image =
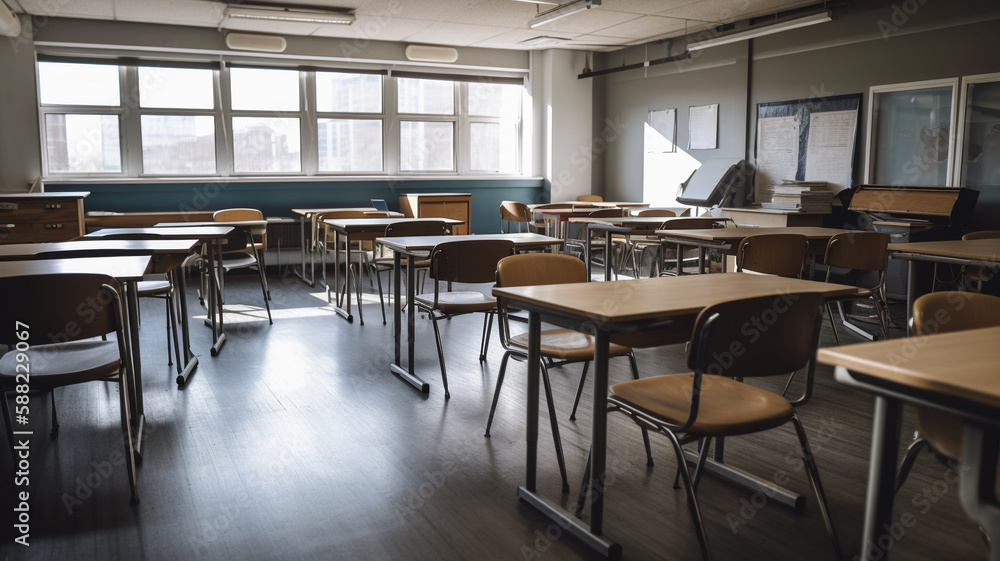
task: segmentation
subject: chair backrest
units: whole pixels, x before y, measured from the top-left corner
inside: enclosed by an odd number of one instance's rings
[[[643,209],[638,212],[637,216],[665,217],[675,217],[676,215],[675,211],[664,209]]]
[[[950,332],[996,326],[1000,325],[1000,297],[977,293],[965,292],[944,291],[925,294],[913,302],[913,334],[918,335],[926,335],[943,332]]]
[[[582,195],[577,197],[577,201],[586,202],[603,202],[603,197],[599,195]]]
[[[530,212],[526,204],[515,201],[503,201],[500,205],[500,218],[505,221],[526,223],[530,221]]]
[[[686,217],[684,218],[678,218],[667,222],[663,225],[663,229],[707,229],[716,227],[719,222],[717,219],[712,218],[690,217]]]
[[[816,293],[792,293],[732,300],[713,305],[703,310],[696,320],[688,356],[688,367],[695,372],[730,377],[757,377],[788,374],[810,363],[815,355],[822,318],[823,295]]]
[[[246,251],[253,248],[251,237],[247,231],[240,228],[234,228],[220,241],[221,245],[221,251],[224,253],[247,253],[253,256],[253,251]]]
[[[824,261],[827,265],[861,271],[885,271],[888,256],[887,247],[890,240],[890,235],[886,233],[872,232],[854,232],[837,234],[831,237],[827,244]]]
[[[629,210],[621,208],[605,208],[603,209],[595,210],[588,213],[588,217],[620,217],[627,216]]]
[[[47,274],[0,278],[0,294],[17,296],[13,298],[6,298],[0,309],[0,344],[13,346],[22,340],[31,346],[67,342],[98,337],[119,331],[122,323],[119,284],[113,277],[101,274]]]
[[[402,221],[392,223],[386,226],[384,237],[434,236],[439,235],[448,235],[448,225],[443,221]]]
[[[542,204],[535,206],[533,210],[559,209],[569,208],[573,208],[575,204],[571,203],[564,202],[562,203],[550,203]]]
[[[801,273],[807,252],[807,237],[800,234],[759,234],[746,237],[740,242],[737,253],[737,272],[749,271],[788,277],[798,277]]]
[[[370,218],[373,211],[347,210],[339,210],[335,211],[331,211],[323,213],[318,213],[314,216],[317,221],[321,221],[325,219],[349,219]]]
[[[430,253],[431,264],[429,274],[437,282],[445,281],[467,283],[486,283],[494,281],[498,262],[505,257],[514,254],[515,248],[514,242],[509,240],[486,239],[482,240],[468,240],[443,242],[436,245]]]
[[[564,254],[538,253],[527,253],[506,257],[498,262],[496,269],[496,286],[508,287],[587,282],[586,264],[577,257]]]
[[[229,209],[224,209],[214,212],[213,219],[218,222],[233,221],[262,220],[264,216],[260,210],[252,208],[233,208]]]
[[[962,240],[990,239],[1000,238],[1000,230],[985,230],[981,231],[970,232],[962,236]]]

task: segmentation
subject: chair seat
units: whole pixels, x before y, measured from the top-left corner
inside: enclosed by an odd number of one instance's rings
[[[702,379],[702,393],[696,423],[686,432],[694,436],[722,436],[746,434],[765,430],[782,425],[793,416],[793,409],[788,400],[777,394],[724,377],[705,374]],[[611,387],[612,398],[641,410],[669,424],[682,425],[689,417],[694,374],[689,373],[653,377],[619,383]]]
[[[225,254],[223,257],[222,267],[227,271],[232,269],[245,268],[257,265],[257,260],[252,255],[248,255],[237,253],[232,254]]]
[[[26,353],[31,365],[31,386],[34,391],[111,377],[118,373],[121,365],[117,341],[91,341],[87,340],[61,344],[41,345],[32,346]],[[17,352],[9,352],[0,359],[0,386],[10,388],[15,384]]]
[[[139,281],[137,284],[137,295],[141,297],[170,293],[171,287],[170,282],[164,279],[164,280]]]
[[[594,340],[592,336],[576,331],[562,328],[542,331],[541,336],[540,351],[543,356],[565,360],[576,361],[592,360],[594,355]],[[523,333],[511,337],[509,345],[526,351],[528,348],[528,333]],[[609,347],[609,356],[621,356],[629,354],[631,348],[621,345],[611,343]]]
[[[415,297],[415,302],[426,309],[436,309],[446,315],[489,311],[496,307],[496,299],[475,291],[456,291],[452,292],[439,292],[437,306],[434,306],[434,293],[422,294]]]

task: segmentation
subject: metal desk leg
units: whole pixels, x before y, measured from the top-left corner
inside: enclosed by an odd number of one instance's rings
[[[300,230],[301,270],[295,273],[302,281],[312,287],[315,283],[314,258],[313,241],[312,236],[306,238],[306,223],[307,219],[311,222],[311,214],[302,214],[300,217]],[[306,261],[307,251],[309,255],[309,278],[306,277]]]
[[[899,401],[876,395],[873,423],[868,486],[866,497],[864,522],[861,547],[861,561],[888,561],[890,551],[893,540],[889,532],[892,524],[892,505],[895,493],[897,462],[900,434],[902,405]]]
[[[907,336],[910,336],[912,327],[909,321],[912,317],[914,298],[915,300],[915,270],[916,264],[914,260],[910,259],[907,265],[907,281],[906,304],[906,324]]]
[[[180,266],[171,271],[175,288],[175,304],[179,309],[182,336],[183,354],[183,365],[179,364],[176,382],[179,388],[185,384],[193,373],[198,364],[198,360],[191,350],[190,339],[190,331],[188,311],[186,299],[186,279]]]
[[[414,336],[416,311],[414,302],[415,298],[415,259],[410,255],[407,260],[407,295],[406,299],[407,315],[407,350],[408,362],[405,369],[399,362],[400,328],[399,309],[397,305],[394,312],[394,324],[396,336],[396,363],[391,366],[391,371],[397,374],[405,381],[424,393],[429,393],[429,384],[418,377],[414,372],[415,342]],[[396,251],[394,258],[394,270],[396,274],[394,281],[395,295],[398,301],[401,280],[399,273],[401,265],[401,255]]]
[[[125,283],[127,314],[127,331],[130,339],[128,347],[132,363],[131,392],[130,398],[132,411],[134,449],[137,456],[141,453],[141,448],[144,425],[144,412],[142,394],[141,360],[140,355],[138,296],[137,281]]]
[[[353,316],[351,312],[351,272],[350,261],[351,257],[350,252],[350,234],[344,233],[345,247],[345,278],[343,294],[340,291],[339,255],[340,241],[341,236],[339,231],[335,230],[334,240],[335,242],[335,267],[334,286],[332,290],[335,296],[334,308],[336,313],[347,320],[349,322],[353,322]],[[331,288],[328,284],[327,289],[328,303],[330,300]],[[346,300],[346,309],[340,306],[342,298]],[[360,310],[360,301],[358,304]]]
[[[611,260],[612,250],[612,234],[611,230],[605,230],[605,254],[604,258],[605,266],[604,276],[606,281],[610,281],[611,277],[612,259]],[[588,234],[588,246],[590,238],[588,229],[587,236]]]
[[[209,309],[213,334],[213,344],[211,351],[211,356],[217,356],[226,341],[226,335],[224,331],[224,308],[220,279],[224,273],[221,250],[221,240],[213,240],[209,245],[209,268],[210,272]]]
[[[1000,435],[995,427],[985,427],[966,419],[964,423],[961,464],[965,471],[960,477],[960,495],[962,503],[971,518],[981,525],[989,537],[992,544],[990,555],[991,561],[1000,561],[1000,506],[997,501],[996,492],[996,480],[998,449],[1000,442]]]

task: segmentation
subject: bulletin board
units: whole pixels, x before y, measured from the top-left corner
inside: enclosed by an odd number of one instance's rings
[[[758,104],[755,146],[756,173],[755,180],[755,201],[760,202],[770,201],[774,186],[785,180],[812,181],[826,181],[832,193],[850,187],[855,161],[855,150],[862,93],[835,96]]]

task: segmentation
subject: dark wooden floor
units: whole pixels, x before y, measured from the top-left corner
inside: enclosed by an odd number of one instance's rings
[[[186,389],[178,390],[165,358],[161,302],[143,302],[142,338],[147,435],[140,475],[141,504],[129,505],[125,467],[113,464],[121,448],[116,385],[100,383],[64,388],[56,393],[62,433],[56,441],[48,440],[48,401],[33,395],[30,483],[30,548],[12,544],[12,463],[0,453],[3,503],[0,559],[483,559],[596,559],[586,548],[517,499],[516,488],[524,479],[524,364],[512,363],[490,439],[482,436],[502,352],[495,335],[486,364],[476,358],[481,317],[459,317],[443,325],[452,398],[444,400],[429,321],[418,321],[418,370],[431,384],[430,394],[420,394],[388,372],[392,353],[391,326],[382,326],[377,305],[366,304],[366,325],[350,324],[334,314],[319,289],[310,289],[291,275],[271,275],[274,325],[267,325],[254,277],[236,275],[227,283],[228,307],[246,312],[229,314],[229,341],[218,358],[209,356],[210,332],[195,321],[192,344],[202,363]],[[828,540],[799,461],[793,431],[787,426],[767,434],[727,440],[728,460],[766,478],[787,471],[791,488],[808,496],[804,510],[797,513],[708,475],[698,491],[715,560],[833,559]],[[625,559],[699,559],[683,491],[672,490],[675,462],[666,440],[654,437],[655,468],[646,468],[638,430],[622,416],[612,416],[610,426],[606,534],[622,543]],[[873,398],[832,382],[831,370],[821,367],[815,397],[799,413],[811,438],[847,559],[858,555]],[[890,552],[895,559],[985,559],[986,547],[958,504],[957,489],[943,464],[923,456],[896,501],[896,515],[909,512],[917,522],[896,539]],[[552,371],[571,481],[575,489],[582,476],[592,416],[587,409],[574,424],[567,419],[580,368],[579,364]],[[540,489],[559,502],[570,503],[575,496],[560,494],[549,430],[542,423]],[[637,351],[643,376],[681,371],[682,347]],[[628,378],[627,364],[613,364],[612,380]],[[823,344],[833,343],[826,325]]]

